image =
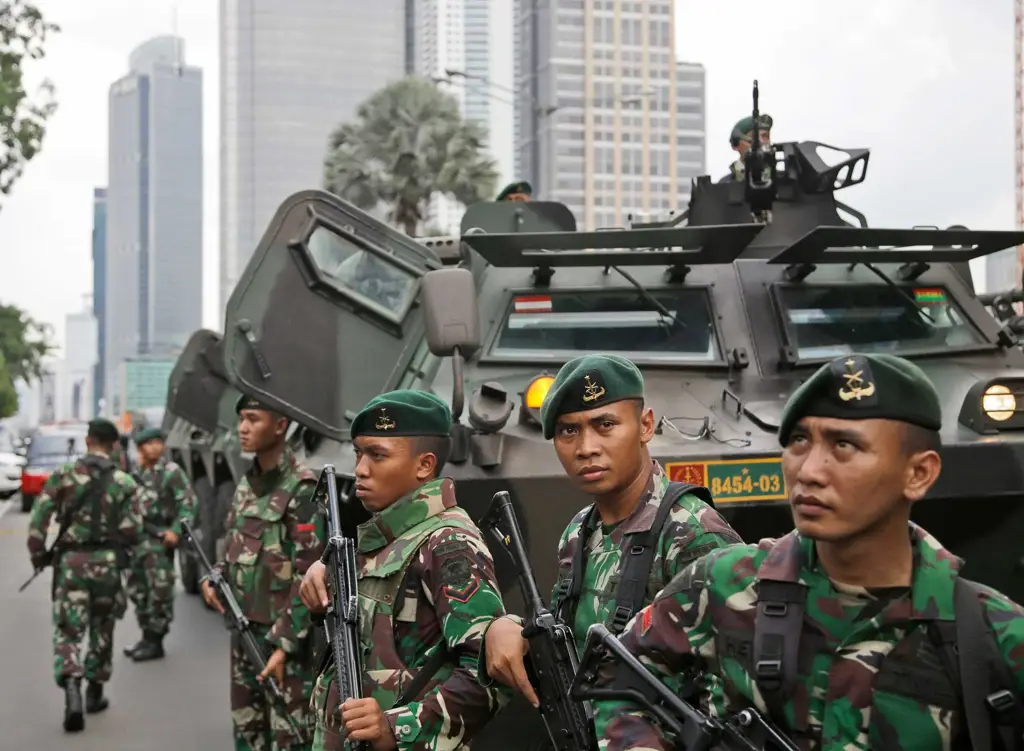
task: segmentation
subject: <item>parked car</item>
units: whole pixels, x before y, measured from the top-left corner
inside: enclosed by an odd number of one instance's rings
[[[22,469],[26,463],[26,458],[13,452],[0,451],[0,499],[7,499],[17,493],[22,483]]]
[[[85,439],[88,428],[83,424],[63,425],[41,427],[34,432],[28,445],[24,465],[21,472],[21,505],[24,512],[30,511],[35,500],[41,491],[50,474],[65,463],[76,460],[86,452]]]

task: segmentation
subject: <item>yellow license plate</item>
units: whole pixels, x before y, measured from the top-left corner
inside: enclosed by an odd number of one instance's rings
[[[716,503],[749,503],[787,500],[788,496],[781,465],[781,457],[740,460],[724,460],[701,462],[672,462],[664,465],[671,481],[691,483],[708,487]]]

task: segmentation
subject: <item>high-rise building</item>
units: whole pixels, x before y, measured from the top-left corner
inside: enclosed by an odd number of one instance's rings
[[[579,0],[519,0],[516,5],[516,164],[520,176],[533,182],[535,197],[564,202],[575,214],[578,225],[589,229],[623,225],[631,212],[659,212],[687,204],[692,178],[705,173],[705,79],[703,66],[676,62],[674,2],[611,0],[584,3]]]
[[[221,193],[221,227],[220,306],[222,310],[276,209],[289,194],[323,185],[323,165],[330,133],[342,122],[353,117],[359,104],[382,86],[405,75],[411,47],[411,20],[406,11],[417,4],[412,0],[375,0],[364,2],[329,0],[220,0]]]
[[[97,327],[96,346],[97,344],[96,361],[93,379],[93,399],[92,410],[94,415],[101,415],[101,403],[104,398],[105,372],[105,331],[104,327],[106,300],[106,216],[107,212],[106,199],[106,188],[98,187],[93,189],[93,218],[92,241],[93,269],[93,304],[92,309]]]
[[[464,119],[479,123],[485,131],[488,151],[497,164],[500,185],[512,178],[514,160],[512,138],[514,111],[512,24],[514,18],[513,0],[422,0],[416,6],[414,51],[415,55],[414,72],[435,81],[458,100]],[[446,233],[457,232],[465,208],[452,198],[435,194],[428,209],[427,221]]]
[[[169,352],[182,346],[202,322],[202,71],[184,63],[184,41],[176,36],[160,36],[143,43],[130,54],[129,73],[111,86],[109,96],[109,183],[107,189],[106,286],[103,322],[106,413],[116,416],[123,410],[123,395],[118,392],[117,366],[126,358],[141,354]]]
[[[68,419],[85,422],[96,415],[93,396],[98,349],[97,320],[90,308],[80,312],[66,315],[65,326],[64,369],[63,383],[59,396],[59,413]]]

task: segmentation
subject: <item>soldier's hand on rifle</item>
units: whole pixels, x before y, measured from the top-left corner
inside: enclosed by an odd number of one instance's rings
[[[376,699],[370,698],[362,699],[349,699],[341,705],[342,719],[347,739],[354,740],[369,741],[375,751],[391,751],[397,748],[396,740]]]
[[[539,700],[527,676],[524,659],[529,650],[529,644],[522,634],[522,627],[510,619],[502,617],[496,620],[487,630],[485,639],[486,663],[488,674],[493,678],[512,688],[517,689],[535,708],[539,707]]]
[[[257,677],[258,681],[263,682],[271,673],[276,680],[279,687],[283,689],[284,673],[284,668],[287,655],[283,649],[277,647],[271,655],[264,670]]]
[[[178,545],[179,539],[177,534],[170,530],[167,530],[162,533],[162,541],[165,547],[171,549],[175,548]]]
[[[215,589],[207,579],[202,582],[202,593],[204,601],[211,607],[218,611],[219,613],[224,614],[224,608],[217,597]]]
[[[300,586],[300,598],[304,605],[313,613],[322,613],[326,611],[329,604],[329,597],[327,589],[326,566],[319,560],[312,563],[307,570]]]

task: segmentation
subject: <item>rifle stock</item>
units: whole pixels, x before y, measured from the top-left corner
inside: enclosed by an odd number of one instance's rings
[[[250,663],[261,673],[266,667],[268,661],[251,630],[249,622],[220,572],[213,567],[195,536],[195,532],[190,522],[186,519],[181,522],[185,539],[191,550],[197,557],[224,610],[224,616],[227,628],[236,633],[242,649]],[[288,723],[292,735],[303,744],[307,741],[302,729],[287,710],[287,701],[275,677],[271,675],[264,680],[262,685],[283,717]]]
[[[674,693],[654,675],[611,634],[603,624],[594,624],[589,629],[580,667],[569,693],[579,699],[631,702],[654,716],[663,729],[673,736],[673,748],[679,751],[710,751],[715,748],[724,751],[798,751],[798,747],[784,734],[752,708],[744,709],[723,721],[712,718],[692,706]],[[607,659],[615,660],[621,669],[614,684],[609,687],[597,687],[601,663]]]
[[[590,705],[568,696],[578,667],[576,648],[570,628],[557,620],[546,607],[537,587],[509,494],[503,490],[494,495],[491,506],[480,523],[506,550],[514,563],[518,579],[529,612],[523,634],[529,644],[529,654],[526,661],[526,669],[540,701],[540,712],[556,751],[589,751],[597,748]]]
[[[326,566],[330,585],[330,600],[325,618],[325,628],[335,667],[335,679],[340,704],[351,698],[362,698],[362,670],[358,632],[358,585],[355,541],[344,536],[342,532],[335,469],[334,465],[326,464],[321,472],[314,495],[317,498],[325,498],[328,514],[328,540],[320,561]],[[346,746],[357,751],[368,751],[369,743],[359,741],[346,741]]]

